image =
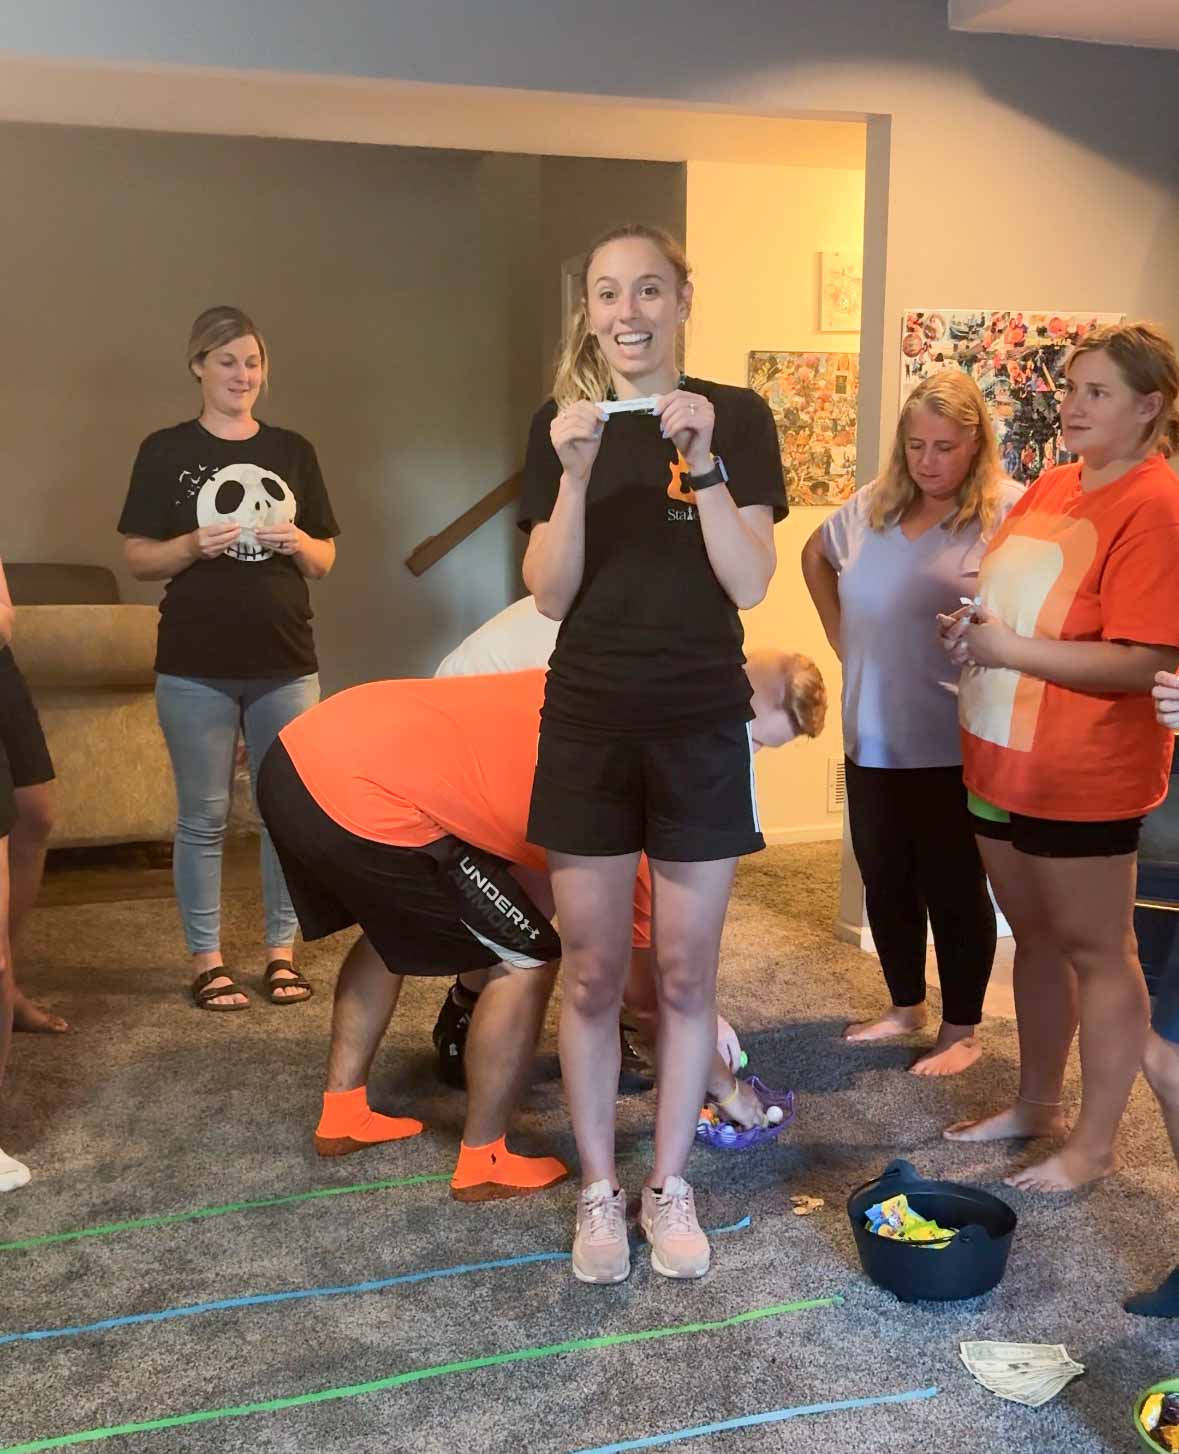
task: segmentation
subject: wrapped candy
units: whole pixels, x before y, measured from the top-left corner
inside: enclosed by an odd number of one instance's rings
[[[934,1221],[922,1216],[910,1207],[905,1194],[899,1194],[869,1208],[866,1214],[868,1230],[881,1237],[920,1244],[926,1244],[933,1250],[943,1250],[957,1233],[957,1229],[943,1228]]]

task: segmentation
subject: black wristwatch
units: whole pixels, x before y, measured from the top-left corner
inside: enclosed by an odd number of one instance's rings
[[[714,456],[711,468],[701,475],[682,474],[681,479],[681,487],[686,494],[688,491],[697,492],[719,484],[728,484],[729,476],[722,460],[719,456]]]

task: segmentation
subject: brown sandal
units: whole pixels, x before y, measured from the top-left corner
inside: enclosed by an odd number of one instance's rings
[[[201,973],[192,981],[191,990],[194,1001],[198,1008],[209,1011],[220,1012],[244,1011],[250,1008],[248,1000],[244,1003],[217,1004],[211,1001],[233,994],[246,995],[246,991],[233,981],[224,965],[218,965]],[[228,984],[214,988],[210,982],[218,978],[225,978],[229,980]]]
[[[293,964],[288,960],[276,959],[269,962],[264,972],[264,987],[265,993],[270,1002],[277,1005],[296,1004],[309,999],[314,993],[313,986],[293,969]],[[295,989],[303,992],[295,995],[288,994],[275,995],[278,989],[286,990]],[[289,971],[291,977],[276,980],[274,976],[278,971]]]

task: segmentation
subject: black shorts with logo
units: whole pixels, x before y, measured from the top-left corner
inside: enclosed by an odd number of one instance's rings
[[[549,720],[542,722],[527,834],[528,841],[555,852],[581,856],[606,856],[645,851],[650,859],[679,862],[701,862],[742,856],[765,848],[757,811],[750,727],[746,721],[684,735],[604,738]]]

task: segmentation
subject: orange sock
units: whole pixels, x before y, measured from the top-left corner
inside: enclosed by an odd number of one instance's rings
[[[455,1199],[469,1201],[499,1199],[528,1194],[554,1185],[566,1179],[568,1171],[563,1163],[552,1157],[531,1157],[519,1155],[508,1150],[505,1136],[494,1142],[476,1148],[461,1143],[458,1161],[451,1183],[451,1193]]]
[[[418,1135],[425,1127],[416,1119],[391,1117],[372,1111],[368,1104],[366,1087],[362,1086],[350,1091],[324,1093],[322,1114],[314,1137],[316,1148],[322,1155],[341,1155],[373,1145]]]

